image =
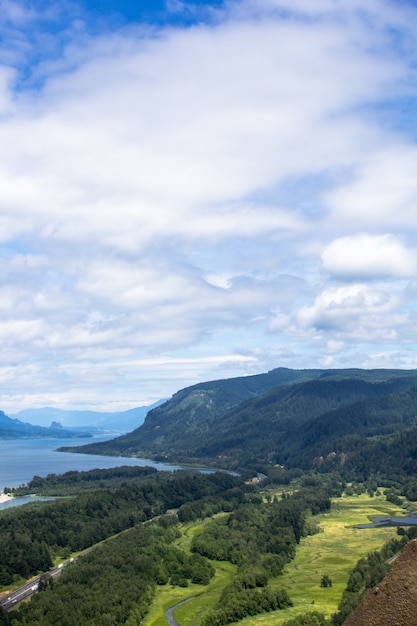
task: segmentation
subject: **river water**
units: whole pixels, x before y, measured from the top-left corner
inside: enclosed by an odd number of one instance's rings
[[[147,459],[103,456],[63,452],[59,452],[55,449],[61,446],[73,446],[91,442],[92,438],[80,439],[43,439],[30,439],[0,440],[0,493],[6,487],[16,487],[22,484],[26,484],[36,475],[43,477],[52,473],[60,474],[72,470],[84,471],[96,468],[102,469],[124,465],[135,466],[150,466],[155,467],[159,470],[177,470],[181,467],[153,462]],[[115,433],[105,436],[94,438],[94,442],[114,438]]]

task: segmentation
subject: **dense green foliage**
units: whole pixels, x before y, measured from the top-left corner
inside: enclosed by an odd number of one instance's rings
[[[8,613],[0,606],[0,626],[9,626],[11,623],[11,619]]]
[[[296,543],[314,527],[306,523],[312,510],[316,513],[330,509],[330,501],[326,492],[319,489],[302,489],[293,495],[263,503],[250,503],[242,505],[229,515],[218,518],[206,524],[203,531],[194,537],[191,547],[192,551],[217,561],[229,561],[237,565],[237,575],[233,583],[224,588],[217,606],[209,612],[202,622],[203,626],[218,626],[239,620],[246,616],[287,607],[292,603],[285,590],[272,590],[267,586],[269,578],[278,576],[282,572],[283,566],[295,556]]]
[[[201,622],[201,626],[222,626],[229,623],[238,621],[247,616],[256,615],[263,612],[267,612],[286,608],[293,605],[287,593],[284,589],[273,590],[269,588],[255,589],[242,588],[237,585],[232,585],[225,588],[223,592],[218,606],[206,615]]]
[[[275,370],[266,375],[206,383],[178,392],[170,401],[150,412],[142,428],[113,441],[97,444],[89,451],[148,455],[157,458],[235,468],[248,477],[257,476],[264,487],[275,481],[297,489],[263,502],[255,486],[246,486],[241,478],[224,473],[200,475],[187,471],[163,476],[150,468],[120,468],[35,477],[26,488],[44,495],[79,495],[70,498],[0,513],[0,585],[46,571],[56,557],[64,558],[125,530],[130,530],[66,568],[59,582],[43,581],[44,590],[27,606],[21,608],[12,618],[23,624],[76,624],[139,624],[151,601],[156,585],[206,584],[214,572],[207,559],[232,562],[238,568],[234,581],[223,589],[218,605],[204,617],[203,626],[219,626],[262,612],[290,606],[291,600],[283,590],[271,590],[267,580],[278,575],[293,556],[301,537],[318,529],[313,516],[330,508],[330,496],[338,495],[342,485],[355,494],[365,491],[373,495],[380,484],[385,484],[387,500],[400,504],[404,496],[417,502],[417,372],[378,370],[303,371]],[[360,560],[351,574],[337,614],[332,617],[333,626],[341,625],[369,588],[378,583],[388,570],[387,560],[415,531],[409,531],[383,549]],[[190,556],[173,545],[177,521],[186,522],[215,515],[228,512],[204,524],[204,530],[192,538]],[[327,621],[317,612],[291,619],[286,626],[324,625]],[[10,619],[0,612],[0,625]],[[324,575],[321,582],[327,586],[332,582]],[[171,508],[175,514],[164,516]]]
[[[191,582],[206,585],[214,573],[214,569],[207,560],[198,555],[188,555],[171,544],[178,535],[176,516],[166,516],[150,524],[139,526],[111,540],[65,568],[60,578],[35,595],[29,604],[22,605],[14,617],[12,623],[49,626],[72,626],[76,625],[93,626],[126,624],[132,626],[138,624],[148,610],[156,585],[166,584],[186,586]]]
[[[0,584],[9,585],[16,575],[26,578],[50,567],[53,556],[80,551],[139,523],[178,507],[185,503],[218,497],[219,502],[228,502],[236,497],[236,488],[241,486],[240,479],[223,473],[204,475],[200,474],[163,477],[152,482],[140,483],[131,482],[116,489],[99,490],[70,499],[59,500],[35,506],[27,506],[4,511],[0,517]]]
[[[104,469],[94,469],[86,471],[69,471],[62,474],[49,474],[45,477],[35,476],[27,485],[23,485],[12,489],[5,489],[6,492],[10,492],[15,496],[23,496],[34,493],[40,496],[59,496],[76,495],[83,491],[88,491],[106,488],[112,488],[123,486],[129,481],[133,480],[137,482],[141,478],[155,478],[157,473],[157,469],[153,467],[129,466],[121,466],[119,467]]]
[[[227,490],[223,495],[219,494],[206,495],[202,498],[193,500],[182,505],[178,508],[177,514],[180,521],[185,522],[192,521],[201,518],[210,517],[222,511],[227,512],[233,510],[248,499],[255,502],[259,500],[259,496],[247,493],[247,487],[244,492],[241,487],[236,486]]]
[[[192,550],[215,560],[227,560],[238,565],[243,571],[248,570],[252,578],[256,578],[257,567],[264,574],[276,576],[281,572],[283,565],[295,555],[295,547],[306,530],[307,513],[313,509],[314,514],[330,509],[330,500],[327,493],[318,490],[314,492],[306,490],[302,490],[291,496],[279,500],[275,499],[269,503],[244,504],[227,517],[221,517],[207,524],[202,533],[195,536],[192,543]]]
[[[5,586],[11,584],[16,576],[26,579],[39,571],[45,571],[52,567],[52,560],[49,548],[45,541],[40,541],[34,540],[28,532],[21,532],[21,528],[16,531],[9,527],[0,533],[0,585]]]
[[[161,460],[171,457],[180,460],[189,460],[191,455],[195,461],[194,450],[200,446],[203,438],[212,430],[229,410],[252,398],[264,393],[277,385],[285,385],[296,381],[309,380],[320,375],[324,370],[293,370],[285,368],[278,368],[263,374],[200,383],[179,391],[167,402],[149,412],[143,425],[131,433],[121,436],[110,442],[97,442],[72,450],[96,454],[152,456]]]
[[[417,375],[415,371],[389,370],[275,370],[267,375],[269,387],[262,390],[256,377],[204,383],[178,392],[172,399],[149,413],[143,425],[131,433],[114,440],[79,448],[80,451],[116,454],[137,454],[177,462],[195,463],[269,473],[274,464],[305,471],[314,467],[323,472],[341,471],[347,479],[365,480],[378,470],[384,478],[401,473],[401,479],[417,471],[417,424],[415,410],[417,398]],[[272,373],[280,381],[273,383]],[[407,454],[401,452],[406,445]]]
[[[234,581],[223,590],[218,606],[203,619],[205,626],[230,623],[244,616],[291,606],[287,592],[268,588],[268,578],[279,575],[284,564],[294,556],[296,543],[311,530],[310,515],[330,508],[329,492],[318,479],[313,486],[301,488],[295,493],[264,502],[249,486],[245,494],[241,479],[222,473],[199,475],[180,473],[169,478],[143,483],[131,483],[113,490],[103,489],[73,498],[10,511],[1,517],[0,529],[6,541],[13,545],[14,537],[26,536],[26,541],[44,547],[47,558],[50,550],[55,553],[74,549],[74,542],[83,542],[84,530],[105,528],[108,536],[122,517],[129,531],[105,542],[66,567],[57,581],[44,578],[31,602],[10,613],[15,624],[74,625],[138,624],[147,611],[157,585],[169,584],[184,587],[190,583],[207,585],[215,572],[207,557],[217,560],[228,560],[238,565]],[[171,543],[179,535],[177,527],[179,513],[193,516],[223,509],[230,512],[206,524],[203,532],[193,537],[190,554]],[[161,515],[165,510],[175,508],[177,514]],[[155,515],[159,517],[144,524],[137,523]],[[90,539],[89,546],[99,538]],[[77,528],[77,539],[72,533]]]

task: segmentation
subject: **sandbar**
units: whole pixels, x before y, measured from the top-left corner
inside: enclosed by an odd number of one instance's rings
[[[0,492],[0,504],[10,501],[12,498],[12,496]]]

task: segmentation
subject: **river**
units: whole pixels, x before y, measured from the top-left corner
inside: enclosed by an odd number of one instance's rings
[[[136,466],[151,466],[163,471],[170,471],[180,469],[179,466],[153,462],[147,459],[104,456],[63,452],[59,452],[55,449],[61,446],[81,445],[92,441],[92,439],[43,439],[28,439],[0,440],[0,493],[6,487],[11,488],[26,484],[36,475],[44,477],[52,473],[61,474],[71,470],[85,471],[96,468],[109,468],[123,465]],[[94,438],[94,442],[113,438],[117,435],[113,433],[105,436]],[[8,505],[0,504],[0,509]]]

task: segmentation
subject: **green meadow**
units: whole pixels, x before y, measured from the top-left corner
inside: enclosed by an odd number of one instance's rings
[[[404,516],[405,510],[388,502],[383,495],[371,497],[367,494],[340,497],[333,501],[331,512],[318,516],[321,532],[302,539],[298,547],[295,559],[286,566],[282,575],[270,581],[271,586],[282,587],[287,590],[295,606],[283,611],[262,614],[258,616],[246,618],[240,622],[246,626],[263,626],[278,625],[289,618],[314,610],[321,612],[329,616],[336,611],[350,571],[358,559],[370,552],[378,550],[391,538],[396,536],[396,528],[356,529],[355,525],[369,522],[372,518],[380,516]],[[212,562],[216,569],[216,575],[208,586],[192,585],[186,588],[174,587],[167,585],[159,588],[149,614],[143,622],[144,626],[167,626],[165,610],[188,598],[192,599],[176,608],[174,612],[174,618],[180,626],[193,626],[206,611],[215,605],[223,587],[232,580],[235,570],[234,566],[226,562]],[[188,551],[192,536],[202,528],[203,522],[184,525],[182,529],[182,538],[178,540],[178,545]],[[328,575],[332,582],[332,587],[322,588],[320,584],[323,575]]]
[[[143,621],[143,626],[166,626],[168,622],[165,615],[165,610],[191,597],[190,601],[176,608],[174,612],[174,617],[178,624],[185,625],[195,624],[205,612],[216,604],[224,586],[231,582],[236,571],[236,566],[228,562],[219,562],[211,561],[217,572],[208,586],[204,586],[191,584],[186,588],[168,585],[159,587],[150,611]],[[181,529],[182,537],[175,542],[182,549],[189,551],[191,540],[194,534],[203,528],[204,522],[200,522],[184,524]]]
[[[273,580],[270,584],[285,587],[293,601],[294,607],[272,614],[266,614],[242,620],[244,626],[255,626],[278,625],[292,617],[314,610],[321,612],[329,616],[336,611],[348,578],[349,573],[357,561],[370,552],[379,550],[390,538],[398,536],[395,528],[356,529],[355,525],[369,522],[372,518],[380,516],[404,516],[404,509],[387,502],[384,495],[371,497],[366,494],[358,496],[345,496],[333,500],[331,512],[319,516],[321,533],[301,539],[295,559],[286,566],[282,576]],[[332,586],[325,588],[320,587],[321,578],[325,573],[332,579]]]

